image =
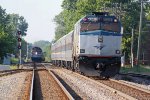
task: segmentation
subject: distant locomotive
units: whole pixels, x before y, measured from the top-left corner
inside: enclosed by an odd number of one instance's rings
[[[61,38],[55,43],[53,44],[51,48],[52,53],[51,55],[52,63],[56,65],[66,67],[73,70],[89,76],[95,76],[112,77],[114,76],[119,72],[121,64],[121,52],[122,28],[123,30],[121,23],[115,16],[111,16],[106,12],[95,12],[91,14],[84,17],[77,22],[74,27],[74,30],[69,33]]]
[[[33,47],[31,53],[31,58],[33,62],[41,62],[45,60],[43,53],[41,48],[37,47]]]

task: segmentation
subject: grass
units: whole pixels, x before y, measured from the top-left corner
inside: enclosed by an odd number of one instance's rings
[[[18,58],[11,58],[11,63],[14,64],[18,64],[19,60]]]
[[[10,69],[17,69],[18,68],[17,65],[12,65],[11,64]]]
[[[145,73],[150,73],[150,69],[143,67],[145,66],[140,65],[138,66],[134,66],[133,68],[130,66],[121,67],[121,68],[120,72],[123,73],[129,73],[127,72],[134,73],[142,73],[140,74]]]

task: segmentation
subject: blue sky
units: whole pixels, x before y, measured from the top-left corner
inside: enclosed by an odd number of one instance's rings
[[[45,40],[52,41],[50,40],[54,39],[55,28],[56,26],[53,20],[55,16],[61,12],[62,10],[61,5],[63,0],[0,0],[0,7],[1,5],[3,9],[6,9],[6,12],[9,13],[15,13],[21,15],[19,16],[24,16],[24,17],[28,23],[29,24],[28,28],[27,35],[28,36],[24,37],[27,42],[32,43],[39,40]]]

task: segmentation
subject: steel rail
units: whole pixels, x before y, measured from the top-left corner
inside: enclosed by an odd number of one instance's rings
[[[125,83],[124,82],[120,80],[119,82],[119,80],[109,79],[109,80],[120,84],[125,85],[129,87],[133,88],[140,91],[145,92],[149,94],[150,94],[150,91],[136,86]]]
[[[15,69],[11,70],[4,70],[0,71],[0,73],[2,73],[14,71],[31,71],[31,69]]]
[[[31,68],[30,70],[28,69],[18,69],[16,70],[8,70],[0,71],[0,77],[8,75],[11,75],[16,73],[20,73],[26,71],[31,71]]]
[[[71,95],[61,83],[51,71],[47,69],[49,73],[50,73],[57,83],[61,88],[66,95],[69,99],[70,100],[75,100]]]
[[[33,90],[34,78],[34,70],[33,68],[32,79],[31,83],[32,82],[31,84],[30,91],[30,100],[34,99],[33,98]]]
[[[51,71],[52,70],[50,70],[43,64],[42,64],[46,69],[52,76],[60,87],[69,99],[70,100],[75,100],[72,96],[66,89],[62,84]]]

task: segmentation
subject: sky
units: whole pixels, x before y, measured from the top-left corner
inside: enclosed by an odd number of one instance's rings
[[[28,23],[28,27],[27,36],[24,37],[25,40],[29,43],[35,43],[33,42],[41,40],[52,41],[54,38],[55,28],[56,26],[54,21],[53,20],[55,16],[59,14],[62,10],[61,5],[63,0],[0,0],[0,6],[4,9],[6,9],[6,12],[12,14],[12,13],[19,14],[19,15],[24,17],[25,18],[27,23]]]

